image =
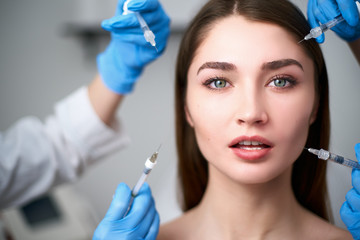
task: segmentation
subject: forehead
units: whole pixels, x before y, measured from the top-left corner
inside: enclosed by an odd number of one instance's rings
[[[294,36],[293,36],[284,29],[277,25],[269,23],[251,21],[241,16],[234,15],[220,20],[214,24],[197,50],[190,68],[195,64],[199,62],[214,61],[227,61],[245,67],[256,66],[260,67],[264,62],[268,62],[280,59],[295,59],[300,62],[310,71],[313,69],[312,61],[305,53],[301,46],[297,42]]]

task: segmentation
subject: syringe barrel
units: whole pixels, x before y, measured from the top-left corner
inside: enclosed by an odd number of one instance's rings
[[[342,165],[347,166],[353,168],[355,168],[360,169],[360,164],[357,162],[343,157],[335,154],[330,153],[329,161],[330,160],[331,160]]]
[[[151,170],[152,169],[148,169],[145,167],[143,172],[141,176],[134,187],[131,192],[131,198],[129,203],[128,208],[123,217],[125,217],[128,213],[129,212],[135,197],[136,197],[142,186],[146,180],[147,177]]]
[[[153,46],[157,45],[156,44],[154,38],[155,40],[155,35],[153,33],[149,28],[147,24],[139,12],[134,12],[139,22],[141,28],[144,34],[144,36],[145,40],[151,44]]]
[[[140,25],[143,30],[149,30],[149,28],[147,24],[144,19],[139,12],[134,12],[138,20]]]
[[[132,191],[132,195],[133,197],[137,196],[138,193],[140,189],[146,180],[147,177],[151,170],[146,172],[144,170],[141,176],[134,187]]]
[[[344,21],[344,18],[340,15],[336,17],[332,20],[330,20],[330,21],[326,23],[326,26],[328,29],[333,27],[340,23],[340,22]]]
[[[335,26],[339,23],[345,20],[344,19],[341,15],[340,15],[335,18],[323,24],[319,24],[321,25],[317,27],[311,29],[309,34],[305,36],[304,40],[308,40],[312,38],[316,38],[320,36],[323,33],[329,29]]]
[[[344,18],[340,15],[331,20],[325,23],[320,25],[320,26],[322,33],[335,26],[341,22],[344,21]]]

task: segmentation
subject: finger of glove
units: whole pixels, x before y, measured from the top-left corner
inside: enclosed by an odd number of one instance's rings
[[[326,23],[331,20],[338,16],[340,13],[340,11],[337,4],[335,0],[318,0],[317,9],[315,12],[316,17],[319,22],[323,24]],[[325,36],[323,33],[322,35],[325,40]]]
[[[118,15],[122,15],[124,11],[123,10],[124,2],[125,4],[126,0],[118,0],[117,6],[116,9],[115,16]]]
[[[159,228],[160,221],[158,213],[156,211],[156,214],[153,220],[149,230],[146,236],[145,235],[145,240],[156,240],[157,234],[158,236]]]
[[[154,49],[149,42],[147,42],[142,34],[136,33],[138,34],[113,34],[112,37],[112,41],[115,42],[119,40],[121,43],[119,44],[127,43],[131,43],[135,48],[135,52],[132,52],[132,54],[135,54],[137,59],[139,57],[138,54],[139,49],[146,48],[143,50],[148,50],[152,48],[153,51]],[[157,40],[156,37],[155,40]],[[114,46],[115,48],[117,47],[115,46]]]
[[[115,34],[118,36],[127,36],[131,38],[133,34],[134,35],[143,36],[144,39],[144,33],[141,29],[139,25],[137,27],[136,25],[130,26],[130,25],[119,28],[117,26],[115,27],[112,26],[107,23],[103,23],[105,24],[102,27],[106,30],[112,32],[110,33]],[[164,26],[154,25],[156,26],[151,28],[155,36],[155,39],[160,39],[165,40],[169,37],[170,30],[168,26]],[[137,24],[139,23],[134,23]]]
[[[140,222],[144,219],[146,215],[154,209],[154,204],[149,185],[145,182],[143,186],[141,188],[139,194],[135,197],[132,205],[128,215],[123,219],[127,221],[129,227],[130,226],[139,226]]]
[[[360,196],[358,192],[353,188],[349,190],[345,197],[349,205],[352,210],[360,213]]]
[[[318,20],[322,23],[325,23],[329,21],[334,19],[337,16],[341,14],[340,8],[336,0],[318,0],[317,11],[314,12],[317,20]],[[358,30],[350,25],[345,21],[332,28],[332,29],[338,36],[347,41],[352,41],[358,38],[359,34],[358,35]],[[348,1],[350,0],[345,0]],[[360,30],[360,25],[359,28]]]
[[[360,170],[358,169],[353,169],[352,172],[352,185],[356,190],[359,194],[360,192]]]
[[[128,14],[126,15],[114,16],[114,17],[102,21],[101,26],[104,29],[111,32],[118,33],[127,34],[135,32],[142,32],[139,22],[135,14]],[[149,13],[148,14],[144,14],[144,18],[148,25],[150,29],[154,32],[164,29],[166,30],[169,26],[170,20],[165,18],[159,14]],[[151,19],[150,21],[147,21],[146,18]],[[149,14],[152,16],[148,18]]]
[[[359,162],[360,160],[360,143],[357,143],[354,148],[355,150],[356,157]]]
[[[315,12],[318,11],[317,3],[316,0],[309,0],[308,3],[307,13],[308,17],[308,21],[310,25],[311,28],[319,27],[319,22],[315,15]],[[325,38],[323,33],[320,36],[316,38],[316,41],[319,43],[323,43]]]
[[[146,12],[142,14],[149,27],[152,31],[160,31],[160,30],[165,28],[169,28],[170,24],[170,19],[161,6],[155,11],[151,12]]]
[[[349,25],[355,27],[359,22],[359,14],[356,3],[354,0],[336,0],[341,14],[346,21]]]
[[[139,236],[142,236],[142,238],[145,238],[149,232],[154,221],[156,217],[157,213],[155,206],[154,200],[152,198],[152,205],[148,212],[147,213],[141,221],[138,226],[138,232]]]
[[[108,31],[113,32],[120,31],[124,31],[124,29],[134,29],[139,30],[140,25],[135,15],[136,14],[128,14],[126,15],[118,15],[113,17],[109,19],[103,20],[101,24],[102,28]]]
[[[145,39],[143,34],[142,33],[134,35],[129,34],[123,35],[118,35],[119,39],[120,37],[122,41],[124,41],[137,44],[140,47],[139,52],[143,52],[143,53],[151,56],[155,55],[159,55],[165,50],[167,42],[169,37],[169,33],[170,33],[169,29],[165,29],[163,30],[158,32],[154,31],[155,37],[156,47],[158,51],[152,51],[155,50]],[[145,56],[144,56],[144,58],[149,58]],[[147,50],[148,52],[149,53],[145,53]],[[148,51],[150,49],[151,47],[151,51]]]
[[[318,0],[318,11],[315,12],[316,17],[321,23],[325,23],[333,19],[341,14],[341,13],[337,0]],[[332,28],[332,30],[336,33],[342,38],[348,41],[353,39],[355,34],[353,27],[352,27],[345,21]],[[345,0],[348,1],[350,0]]]
[[[360,193],[360,170],[354,168],[352,171],[352,183],[353,187],[357,190],[358,193]],[[357,143],[354,148],[357,160],[359,161],[360,159],[360,143]]]
[[[314,13],[317,19],[323,24],[333,19],[339,15],[341,14],[339,7],[336,1],[334,0],[318,0],[317,3],[317,9]]]
[[[308,21],[310,25],[310,28],[314,28],[318,26],[318,22],[317,24],[316,19],[314,13],[315,6],[315,2],[314,1],[316,0],[309,0],[308,3],[307,7],[307,11]]]
[[[136,12],[147,12],[156,10],[159,6],[160,8],[160,3],[156,0],[133,0],[128,3],[128,10]]]
[[[156,46],[158,50],[159,55],[162,54],[165,49],[167,45],[168,39],[170,34],[170,30],[168,27],[166,30],[157,32],[156,35],[155,42],[156,40]]]
[[[359,38],[360,36],[360,23],[357,27],[353,27],[348,24],[345,21],[332,28],[333,31],[341,38],[346,41],[350,42],[355,40]]]
[[[134,27],[136,28],[129,28],[125,30],[112,29],[112,38],[113,40],[117,40],[134,43],[138,44],[142,46],[146,46],[150,45],[150,44],[146,42],[145,38],[143,33],[139,27]],[[158,51],[161,52],[165,49],[170,33],[170,30],[169,25],[163,26],[165,25],[154,25],[156,26],[152,29],[155,36],[155,40]]]
[[[122,219],[124,215],[128,208],[130,202],[131,196],[131,191],[129,187],[124,183],[120,183],[117,188],[114,196],[110,206],[104,218],[108,221],[113,221]]]
[[[131,14],[115,16],[109,19],[107,19],[102,22],[102,26],[105,30],[113,32],[124,32],[124,29],[136,29],[136,31],[141,31],[139,22],[135,14]],[[170,22],[169,18],[160,6],[156,11],[147,12],[142,15],[149,27],[154,33],[158,31],[169,29]],[[127,31],[126,33],[131,33]]]
[[[103,63],[104,66],[109,68],[115,66],[120,72],[118,73],[126,79],[134,81],[134,73],[140,73],[142,68],[148,63],[154,60],[160,56],[162,52],[165,47],[166,43],[165,41],[160,41],[156,38],[157,43],[156,46],[158,51],[149,43],[145,39],[143,35],[121,35],[113,34],[112,39],[106,53],[108,53],[108,57],[101,59],[109,60],[108,63]],[[127,56],[125,59],[121,56]],[[119,68],[121,65],[122,69]]]
[[[342,220],[345,224],[349,230],[359,228],[360,224],[360,212],[354,212],[346,201],[345,201],[340,210],[340,215]]]

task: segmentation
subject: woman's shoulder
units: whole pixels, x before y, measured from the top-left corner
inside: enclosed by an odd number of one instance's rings
[[[193,232],[192,228],[194,225],[193,218],[191,217],[191,213],[185,213],[179,217],[169,222],[165,223],[160,226],[159,233],[157,239],[158,240],[186,240],[190,240],[192,235],[188,233]]]
[[[348,231],[338,227],[334,225],[314,214],[310,212],[305,210],[305,214],[301,214],[302,218],[302,224],[300,224],[298,229],[300,233],[297,239],[312,239],[316,240],[320,239],[333,240],[351,240],[353,239],[351,235]],[[198,225],[196,223],[197,219],[196,214],[190,211],[177,218],[171,221],[161,225],[157,239],[158,240],[187,240],[198,239],[197,234],[201,235],[201,230],[199,234],[199,229],[193,227]]]
[[[321,237],[321,239],[338,240],[353,240],[353,239],[349,231],[343,229],[331,224],[327,222],[324,224],[319,224],[316,233],[317,231],[317,236]]]
[[[346,230],[336,226],[321,218],[315,215],[311,214],[308,214],[305,226],[307,230],[305,231],[309,238],[306,239],[318,239],[339,240],[351,240],[353,239],[350,233]]]
[[[178,239],[180,239],[180,234],[178,229],[179,225],[175,222],[178,222],[178,219],[176,219],[172,221],[161,225],[159,231],[159,233],[156,239],[159,240]],[[178,227],[175,227],[176,226]]]

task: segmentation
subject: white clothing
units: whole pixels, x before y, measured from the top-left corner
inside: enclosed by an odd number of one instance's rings
[[[105,125],[96,114],[90,103],[87,88],[83,87],[56,104],[54,115],[49,116],[44,123],[34,117],[27,117],[20,120],[5,132],[0,134],[0,209],[18,206],[46,192],[53,187],[59,184],[76,180],[86,167],[112,152],[121,148],[129,142],[129,138],[125,135],[118,119],[111,128]]]

